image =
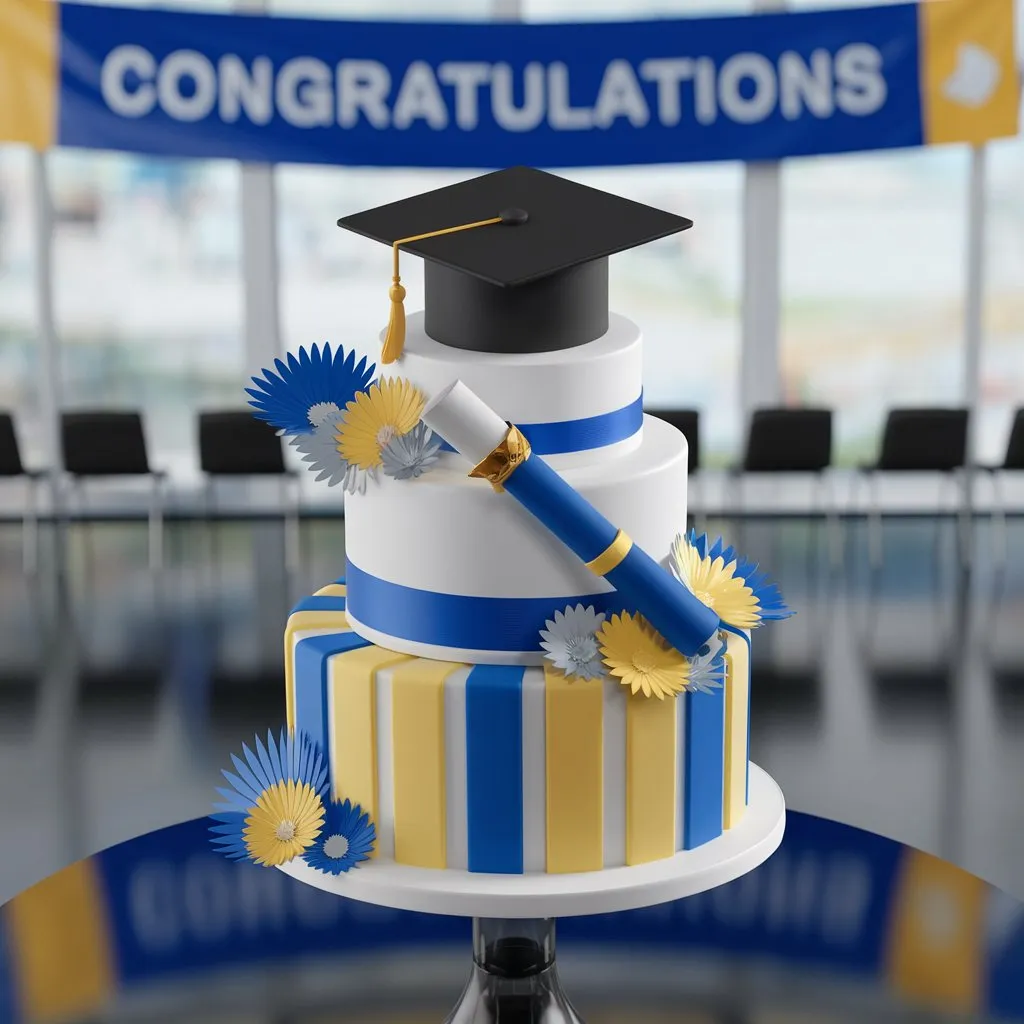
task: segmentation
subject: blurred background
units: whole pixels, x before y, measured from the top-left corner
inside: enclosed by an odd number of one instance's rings
[[[612,261],[613,306],[644,329],[646,407],[684,425],[696,456],[690,506],[697,526],[721,533],[775,573],[798,617],[767,630],[755,646],[752,755],[784,788],[789,805],[933,853],[1022,899],[1024,884],[1024,472],[1024,363],[1024,138],[958,146],[791,160],[781,165],[710,164],[559,171],[570,178],[695,219],[680,244],[629,251]],[[0,143],[0,412],[9,413],[20,461],[0,482],[0,903],[83,856],[208,811],[217,770],[246,734],[282,723],[282,629],[291,603],[343,572],[344,528],[340,496],[303,475],[225,481],[202,469],[196,417],[206,410],[243,408],[245,380],[278,353],[321,341],[368,346],[382,325],[388,257],[334,226],[338,217],[441,186],[476,173],[181,161],[58,148],[44,154]],[[755,0],[269,0],[270,13],[329,18],[592,20],[754,12]],[[140,413],[145,456],[125,478],[64,480],[47,423],[48,412],[89,408]],[[832,432],[824,464],[796,467],[759,460],[756,410],[828,410]],[[948,453],[913,472],[864,472],[865,464],[888,469],[884,436],[892,409],[954,410],[917,449]],[[774,982],[777,1002],[749,1021],[885,1019],[879,1007],[799,1017],[787,983]],[[402,264],[411,310],[422,303],[419,261]],[[229,11],[239,4],[163,0],[162,7]],[[656,1014],[629,1020],[736,1020]],[[360,1010],[305,1020],[371,1019]],[[1024,9],[1017,8],[1017,47],[1024,54]],[[788,8],[859,5],[793,1]]]

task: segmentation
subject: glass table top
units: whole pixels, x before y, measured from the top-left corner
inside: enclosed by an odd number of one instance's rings
[[[792,811],[782,848],[762,867],[729,885],[685,900],[628,913],[559,920],[558,966],[565,988],[588,1024],[686,1022],[690,1024],[787,1024],[878,1021],[1024,1020],[1024,904],[951,865],[885,838]],[[270,870],[223,860],[209,844],[207,819],[196,819],[123,843],[70,866],[7,903],[0,912],[0,1020],[16,1024],[39,1021],[244,1024],[440,1023],[457,999],[470,967],[470,921],[394,911],[331,896]]]

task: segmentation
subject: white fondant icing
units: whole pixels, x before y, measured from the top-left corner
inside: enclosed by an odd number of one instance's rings
[[[726,884],[759,866],[780,846],[785,828],[785,803],[781,790],[765,772],[751,764],[750,777],[750,807],[737,827],[695,849],[643,865],[572,874],[546,874],[503,875],[416,868],[376,859],[340,876],[317,871],[297,857],[279,869],[292,877],[328,892],[374,904],[416,912],[473,917],[510,918],[564,917],[618,912],[670,902]]]
[[[467,769],[466,704],[466,685],[471,668],[467,667],[449,674],[445,681],[445,709],[446,859],[448,868],[468,871]]]
[[[546,872],[546,687],[543,669],[531,668],[524,673],[522,692],[523,790],[523,872]]]
[[[429,338],[423,330],[423,313],[419,312],[408,316],[404,351],[398,362],[378,367],[381,377],[403,377],[415,383],[428,400],[458,377],[510,423],[546,423],[582,419],[613,412],[634,402],[642,393],[642,343],[640,330],[629,319],[610,313],[608,333],[593,342],[560,351],[529,354],[480,353],[445,346]]]
[[[680,852],[684,847],[684,818],[682,812],[682,804],[685,782],[686,713],[688,702],[681,694],[676,700],[676,793],[675,810],[676,828],[675,849]]]
[[[508,494],[495,492],[486,481],[467,477],[464,465],[455,470],[450,462],[413,481],[383,480],[364,494],[349,496],[346,503],[346,553],[356,568],[385,581],[428,592],[483,597],[551,599],[553,612],[559,599],[611,591],[611,585],[594,574]],[[609,462],[565,469],[562,476],[605,516],[657,560],[661,560],[686,522],[687,450],[684,436],[668,423],[647,416],[642,444],[634,452]],[[349,580],[350,626],[366,639],[402,653],[459,661],[538,664],[534,649],[528,657],[435,646],[366,628],[354,615],[358,610],[355,582]]]
[[[391,669],[385,668],[375,672],[375,684],[378,782],[377,787],[377,843],[378,857],[393,859],[395,855],[394,810],[394,776]]]
[[[604,679],[603,722],[604,792],[603,820],[604,838],[604,867],[618,867],[626,865],[626,693],[624,688],[616,679]]]

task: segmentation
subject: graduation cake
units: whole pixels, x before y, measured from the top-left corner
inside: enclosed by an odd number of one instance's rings
[[[256,414],[282,432],[318,477],[344,490],[346,564],[335,581],[295,606],[285,631],[287,730],[236,757],[217,811],[214,841],[230,856],[278,866],[298,857],[332,875],[378,862],[492,874],[573,873],[647,864],[699,847],[739,824],[748,808],[750,630],[788,614],[776,587],[730,546],[687,531],[687,441],[675,427],[642,412],[642,336],[636,324],[608,310],[609,256],[690,228],[690,220],[520,166],[342,219],[339,226],[392,248],[391,317],[372,356],[319,344],[263,371],[249,391]],[[425,260],[425,309],[406,317],[399,252]]]

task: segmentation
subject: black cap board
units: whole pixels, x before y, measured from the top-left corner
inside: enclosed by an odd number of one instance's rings
[[[589,342],[603,335],[608,329],[608,256],[690,228],[691,220],[524,166],[498,171],[338,220],[339,226],[391,246],[398,240],[497,219],[492,223],[404,243],[399,249],[425,259],[425,330],[434,340],[453,347],[486,352],[522,353],[560,350]]]

